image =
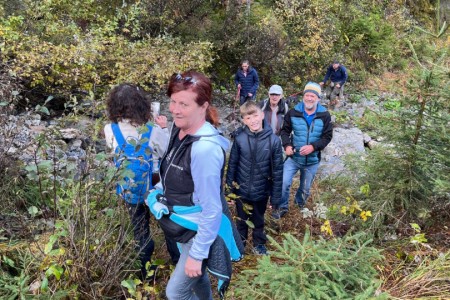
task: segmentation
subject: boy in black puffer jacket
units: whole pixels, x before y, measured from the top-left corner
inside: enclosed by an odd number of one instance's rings
[[[274,134],[271,127],[264,120],[264,114],[259,106],[253,101],[248,101],[241,106],[240,111],[245,127],[235,138],[230,154],[226,179],[227,186],[238,196],[236,204],[238,219],[235,223],[245,245],[248,234],[248,226],[246,221],[250,220],[254,226],[252,235],[255,254],[268,254],[265,245],[267,238],[264,232],[264,216],[269,198],[271,203],[277,203],[281,198],[283,167],[282,145],[279,137]]]

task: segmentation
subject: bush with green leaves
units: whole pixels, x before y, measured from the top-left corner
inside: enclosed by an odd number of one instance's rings
[[[288,34],[288,44],[281,57],[282,64],[279,67],[291,81],[298,85],[304,83],[313,78],[318,78],[324,75],[322,73],[326,65],[332,61],[335,55],[333,46],[339,39],[339,33],[337,27],[339,22],[335,14],[333,13],[339,4],[331,1],[321,0],[308,1],[304,0],[296,0],[292,1],[276,1],[276,12]]]
[[[377,277],[375,266],[382,258],[380,251],[370,246],[370,240],[365,240],[363,233],[327,240],[320,238],[313,241],[308,228],[302,242],[290,234],[284,234],[284,239],[281,244],[269,237],[273,250],[270,251],[270,255],[262,257],[254,270],[244,270],[235,281],[235,294],[240,299],[368,299],[385,299],[385,295],[375,296],[382,282]]]
[[[140,19],[145,12],[140,1],[126,6],[121,3],[109,3],[110,9],[93,10],[92,1],[87,0],[79,1],[76,10],[71,2],[62,0],[39,2],[24,1],[26,9],[0,20],[0,46],[2,60],[9,62],[10,72],[21,78],[30,87],[45,94],[62,95],[67,96],[92,91],[97,95],[102,95],[111,85],[126,81],[140,84],[148,89],[158,91],[173,73],[190,69],[203,71],[209,67],[213,60],[212,43],[195,41],[183,43],[180,38],[167,35],[152,37],[141,31]]]
[[[340,21],[338,25],[339,31],[341,35],[340,45],[346,57],[350,59],[351,63],[354,67],[354,79],[358,81],[362,76],[364,79],[365,73],[379,73],[384,71],[385,67],[390,68],[394,66],[401,67],[401,57],[407,52],[402,42],[403,38],[412,26],[412,22],[407,10],[404,5],[395,1],[369,1],[363,0],[356,3],[342,3],[338,11]]]
[[[24,298],[40,295],[44,298],[59,298],[63,295],[74,298],[118,298],[127,293],[126,288],[121,285],[122,281],[135,278],[138,268],[139,260],[132,234],[132,227],[129,221],[128,211],[114,191],[119,171],[111,163],[109,155],[97,152],[93,143],[86,143],[86,155],[77,161],[66,158],[62,149],[67,146],[60,138],[59,125],[69,121],[68,117],[36,137],[35,158],[25,166],[8,162],[6,153],[0,152],[0,175],[1,191],[3,196],[1,205],[2,211],[1,224],[11,219],[14,223],[4,232],[0,231],[0,240],[10,240],[10,244],[15,244],[17,239],[27,237],[27,243],[21,243],[21,250],[25,255],[33,257],[33,264],[18,264],[20,256],[13,251],[14,247],[2,243],[0,250],[0,257],[2,257],[1,276],[5,283],[0,292],[0,299],[7,296]],[[91,122],[84,132],[92,137],[91,142],[95,142],[99,123]],[[20,167],[25,168],[19,172]]]

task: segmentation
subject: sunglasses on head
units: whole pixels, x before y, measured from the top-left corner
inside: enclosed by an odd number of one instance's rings
[[[173,75],[174,79],[177,81],[184,81],[185,83],[189,83],[196,84],[197,82],[197,80],[195,78],[191,77],[184,77],[179,73],[177,73]]]

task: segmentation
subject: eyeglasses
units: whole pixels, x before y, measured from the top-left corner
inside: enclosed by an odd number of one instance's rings
[[[173,74],[173,76],[176,81],[184,81],[186,83],[190,83],[195,85],[197,82],[197,80],[195,78],[191,77],[183,77],[180,73],[177,73]]]

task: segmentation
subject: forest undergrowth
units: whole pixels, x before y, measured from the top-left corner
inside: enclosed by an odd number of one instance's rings
[[[346,89],[348,105],[359,104],[363,98],[375,102],[377,109],[366,108],[361,118],[334,111],[335,127],[350,124],[369,134],[379,144],[362,155],[347,156],[345,163],[348,173],[315,180],[306,209],[300,210],[291,203],[289,213],[280,220],[273,220],[267,211],[268,257],[252,254],[250,240],[243,260],[234,264],[233,278],[226,299],[450,299],[450,155],[449,48],[448,25],[441,13],[440,1],[352,1],[219,1],[98,1],[98,8],[92,1],[80,0],[75,8],[71,0],[43,1],[14,0],[0,2],[0,196],[0,299],[165,299],[164,290],[173,269],[164,242],[164,236],[153,219],[151,229],[156,248],[152,263],[158,266],[155,276],[143,280],[138,277],[139,262],[127,211],[115,193],[118,171],[111,167],[111,155],[98,150],[104,121],[104,95],[111,86],[124,81],[131,81],[156,94],[164,93],[166,79],[175,72],[192,68],[206,73],[212,78],[215,90],[231,108],[235,91],[232,76],[241,59],[248,56],[260,75],[260,101],[271,84],[281,84],[287,95],[296,92],[309,80],[321,81],[325,67],[333,59],[340,59],[351,73]],[[32,144],[16,151],[33,151],[33,159],[26,164],[13,156],[13,142],[24,137],[21,128],[7,121],[20,113],[32,113],[53,124],[38,134]],[[60,152],[62,127],[88,118],[84,134],[89,137],[83,144],[85,155],[81,161],[66,160]],[[231,211],[237,200],[227,194]],[[299,186],[296,178],[292,193]]]

